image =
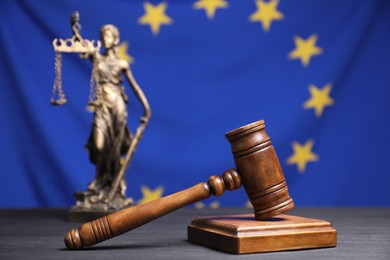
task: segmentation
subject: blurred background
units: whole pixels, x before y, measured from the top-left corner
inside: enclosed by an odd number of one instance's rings
[[[269,0],[128,1],[124,0],[79,1],[73,0],[1,0],[0,5],[0,158],[1,165],[0,207],[68,207],[74,204],[73,192],[85,190],[94,177],[94,167],[89,161],[85,145],[89,135],[93,114],[86,111],[92,66],[89,60],[81,59],[76,53],[63,53],[62,58],[62,82],[68,102],[65,106],[50,106],[52,87],[55,80],[53,38],[72,38],[69,19],[73,11],[80,11],[81,35],[86,39],[98,41],[100,28],[106,24],[114,24],[120,31],[119,55],[129,62],[135,78],[149,101],[152,111],[152,118],[126,175],[128,186],[127,194],[139,204],[184,189],[235,166],[229,144],[224,136],[226,132],[261,119],[265,120],[267,130],[275,147],[288,184],[290,194],[298,206],[390,206],[389,182],[390,136],[390,1],[384,0],[331,0]],[[248,201],[244,190],[239,190],[195,204],[197,208],[246,207]],[[142,107],[125,81],[126,92],[130,100],[128,107],[130,128],[134,132],[143,113]]]

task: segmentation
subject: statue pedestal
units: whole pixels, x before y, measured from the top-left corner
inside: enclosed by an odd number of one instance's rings
[[[245,215],[234,215],[203,217],[194,218],[188,228],[188,240],[201,245],[233,254],[240,254],[290,250],[307,249],[329,247],[335,247],[337,239],[336,231],[329,222],[320,220],[282,214],[263,221],[256,221],[253,214]]]
[[[115,212],[115,210],[93,210],[77,209],[73,209],[71,208],[68,212],[68,221],[71,222],[86,222],[94,220],[102,217]]]
[[[107,202],[108,198],[109,190],[104,189],[99,192],[88,191],[80,192],[75,192],[76,204],[72,206],[68,213],[68,222],[85,222],[94,220],[115,212],[135,205],[131,198],[127,198],[117,192],[113,200]]]

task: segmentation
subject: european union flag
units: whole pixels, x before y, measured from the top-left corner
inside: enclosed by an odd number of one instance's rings
[[[113,23],[120,31],[119,56],[130,64],[133,75],[147,97],[152,110],[152,117],[126,175],[128,185],[127,194],[140,203],[182,190],[234,166],[233,156],[223,133],[258,120],[264,119],[286,177],[290,193],[297,206],[390,206],[388,161],[390,142],[390,126],[388,122],[390,109],[390,2],[385,0],[359,1],[262,0],[126,1],[117,0],[87,1],[65,0],[52,1],[4,0],[0,2],[0,89],[0,157],[1,162],[0,207],[60,207],[74,205],[73,193],[85,189],[96,173],[84,147],[89,134],[92,115],[86,111],[92,66],[88,60],[81,60],[77,54],[62,54],[62,83],[68,102],[64,107],[50,107],[51,88],[55,77],[52,39],[72,37],[68,19],[75,10],[80,12],[83,38],[98,40],[100,27]],[[196,204],[199,208],[205,207],[246,206],[247,198],[243,191],[236,191]],[[142,107],[127,85],[125,91],[129,97],[128,112],[129,128],[134,132],[143,113]]]

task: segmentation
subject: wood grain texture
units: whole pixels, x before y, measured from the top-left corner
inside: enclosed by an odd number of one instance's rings
[[[195,243],[226,252],[236,254],[267,252],[304,249],[330,247],[335,247],[337,239],[336,231],[329,222],[322,220],[301,217],[288,215],[281,215],[262,221],[256,221],[255,217],[251,213],[246,215],[215,216],[209,217],[200,217],[193,219],[191,223],[188,227],[188,240]]]
[[[256,122],[249,124],[224,134],[230,143],[236,166],[241,176],[243,186],[254,209],[255,216],[257,220],[262,220],[285,212],[293,208],[294,204],[289,194],[284,175],[275,150],[273,146],[270,138],[265,129],[264,119]]]

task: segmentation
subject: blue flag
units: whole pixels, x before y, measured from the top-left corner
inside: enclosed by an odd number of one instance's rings
[[[73,192],[85,190],[96,174],[94,165],[90,163],[85,145],[89,136],[93,114],[86,110],[90,90],[91,62],[74,53],[63,53],[61,66],[63,90],[69,102],[64,106],[51,107],[50,102],[55,74],[55,55],[52,43],[55,38],[72,38],[69,17],[75,10],[80,13],[81,34],[85,39],[99,41],[99,29],[106,24],[113,24],[121,31],[118,55],[129,63],[136,82],[140,85],[151,106],[152,117],[126,174],[128,196],[138,203],[143,203],[187,188],[236,166],[224,133],[263,118],[284,172],[290,193],[297,206],[390,206],[388,161],[390,142],[389,133],[390,91],[390,2],[385,0],[359,1],[262,0],[126,1],[114,0],[90,1],[62,0],[54,1],[2,0],[0,4],[0,89],[0,158],[1,162],[0,207],[67,207],[74,204]],[[245,191],[239,190],[195,204],[197,208],[244,207],[249,204]],[[144,110],[126,83],[125,91],[128,96],[128,125],[134,134]]]

